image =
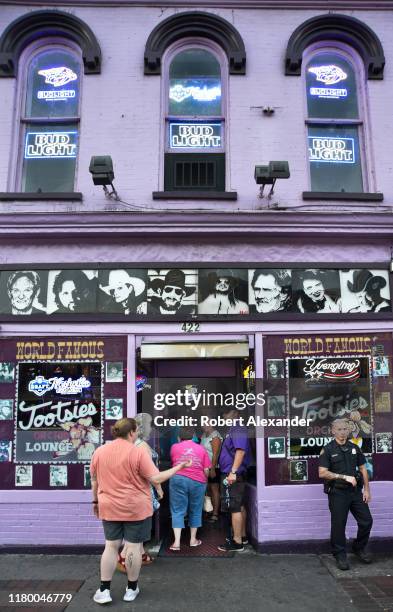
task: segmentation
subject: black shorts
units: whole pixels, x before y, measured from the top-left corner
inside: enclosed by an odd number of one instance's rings
[[[214,478],[208,477],[208,483],[215,483],[219,484],[221,481],[221,475],[220,470],[216,468],[216,475]]]
[[[221,504],[221,511],[235,513],[240,512],[242,507],[245,505],[245,499],[246,479],[245,475],[238,475],[236,481],[231,485],[225,485],[222,481],[226,478],[226,474],[221,474],[221,484],[220,488]]]
[[[102,521],[106,540],[110,541],[119,540],[124,540],[131,543],[142,543],[151,539],[152,517],[147,518],[139,521],[110,521],[104,520]]]

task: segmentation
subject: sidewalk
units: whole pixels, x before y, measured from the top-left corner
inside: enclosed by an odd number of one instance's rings
[[[126,583],[125,576],[116,572],[112,584],[113,603],[100,607],[109,610],[129,610],[167,612],[200,612],[210,610],[214,612],[249,612],[253,610],[267,612],[303,612],[307,610],[314,612],[378,612],[382,610],[393,610],[393,557],[377,555],[372,566],[361,565],[354,559],[352,564],[353,568],[350,572],[339,572],[328,555],[258,555],[251,549],[230,559],[184,559],[158,558],[152,565],[142,569],[140,581],[141,594],[134,603],[123,602],[122,597]],[[91,555],[17,555],[5,554],[0,556],[0,588],[3,592],[0,611],[28,608],[5,607],[10,585],[9,580],[26,580],[20,591],[36,593],[43,590],[43,585],[33,581],[46,581],[45,591],[66,592],[66,588],[79,588],[69,605],[58,609],[77,612],[97,611],[101,608],[92,601],[92,596],[98,586],[99,557]],[[55,609],[38,603],[33,609],[30,603],[29,610]],[[51,580],[60,582],[51,584]],[[75,581],[68,584],[63,581]]]

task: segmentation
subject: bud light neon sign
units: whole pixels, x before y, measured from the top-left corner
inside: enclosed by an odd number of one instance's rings
[[[69,132],[30,132],[26,133],[25,150],[25,159],[52,158],[71,158],[76,157],[77,141],[77,131]]]
[[[203,124],[190,124],[170,123],[170,148],[217,148],[222,146],[221,129],[221,123]]]
[[[336,138],[311,136],[308,137],[309,149],[309,162],[328,163],[343,163],[354,164],[355,162],[354,138]]]

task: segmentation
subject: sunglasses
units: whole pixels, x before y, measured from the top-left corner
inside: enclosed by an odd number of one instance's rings
[[[163,289],[163,293],[173,293],[177,296],[179,297],[183,295],[184,291],[183,289],[175,287],[169,286],[165,286]]]

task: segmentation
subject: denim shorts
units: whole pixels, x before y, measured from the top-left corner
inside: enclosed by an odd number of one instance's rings
[[[110,541],[119,540],[124,540],[131,543],[142,543],[151,539],[152,517],[147,518],[139,521],[110,521],[104,520],[102,521],[106,540]]]

